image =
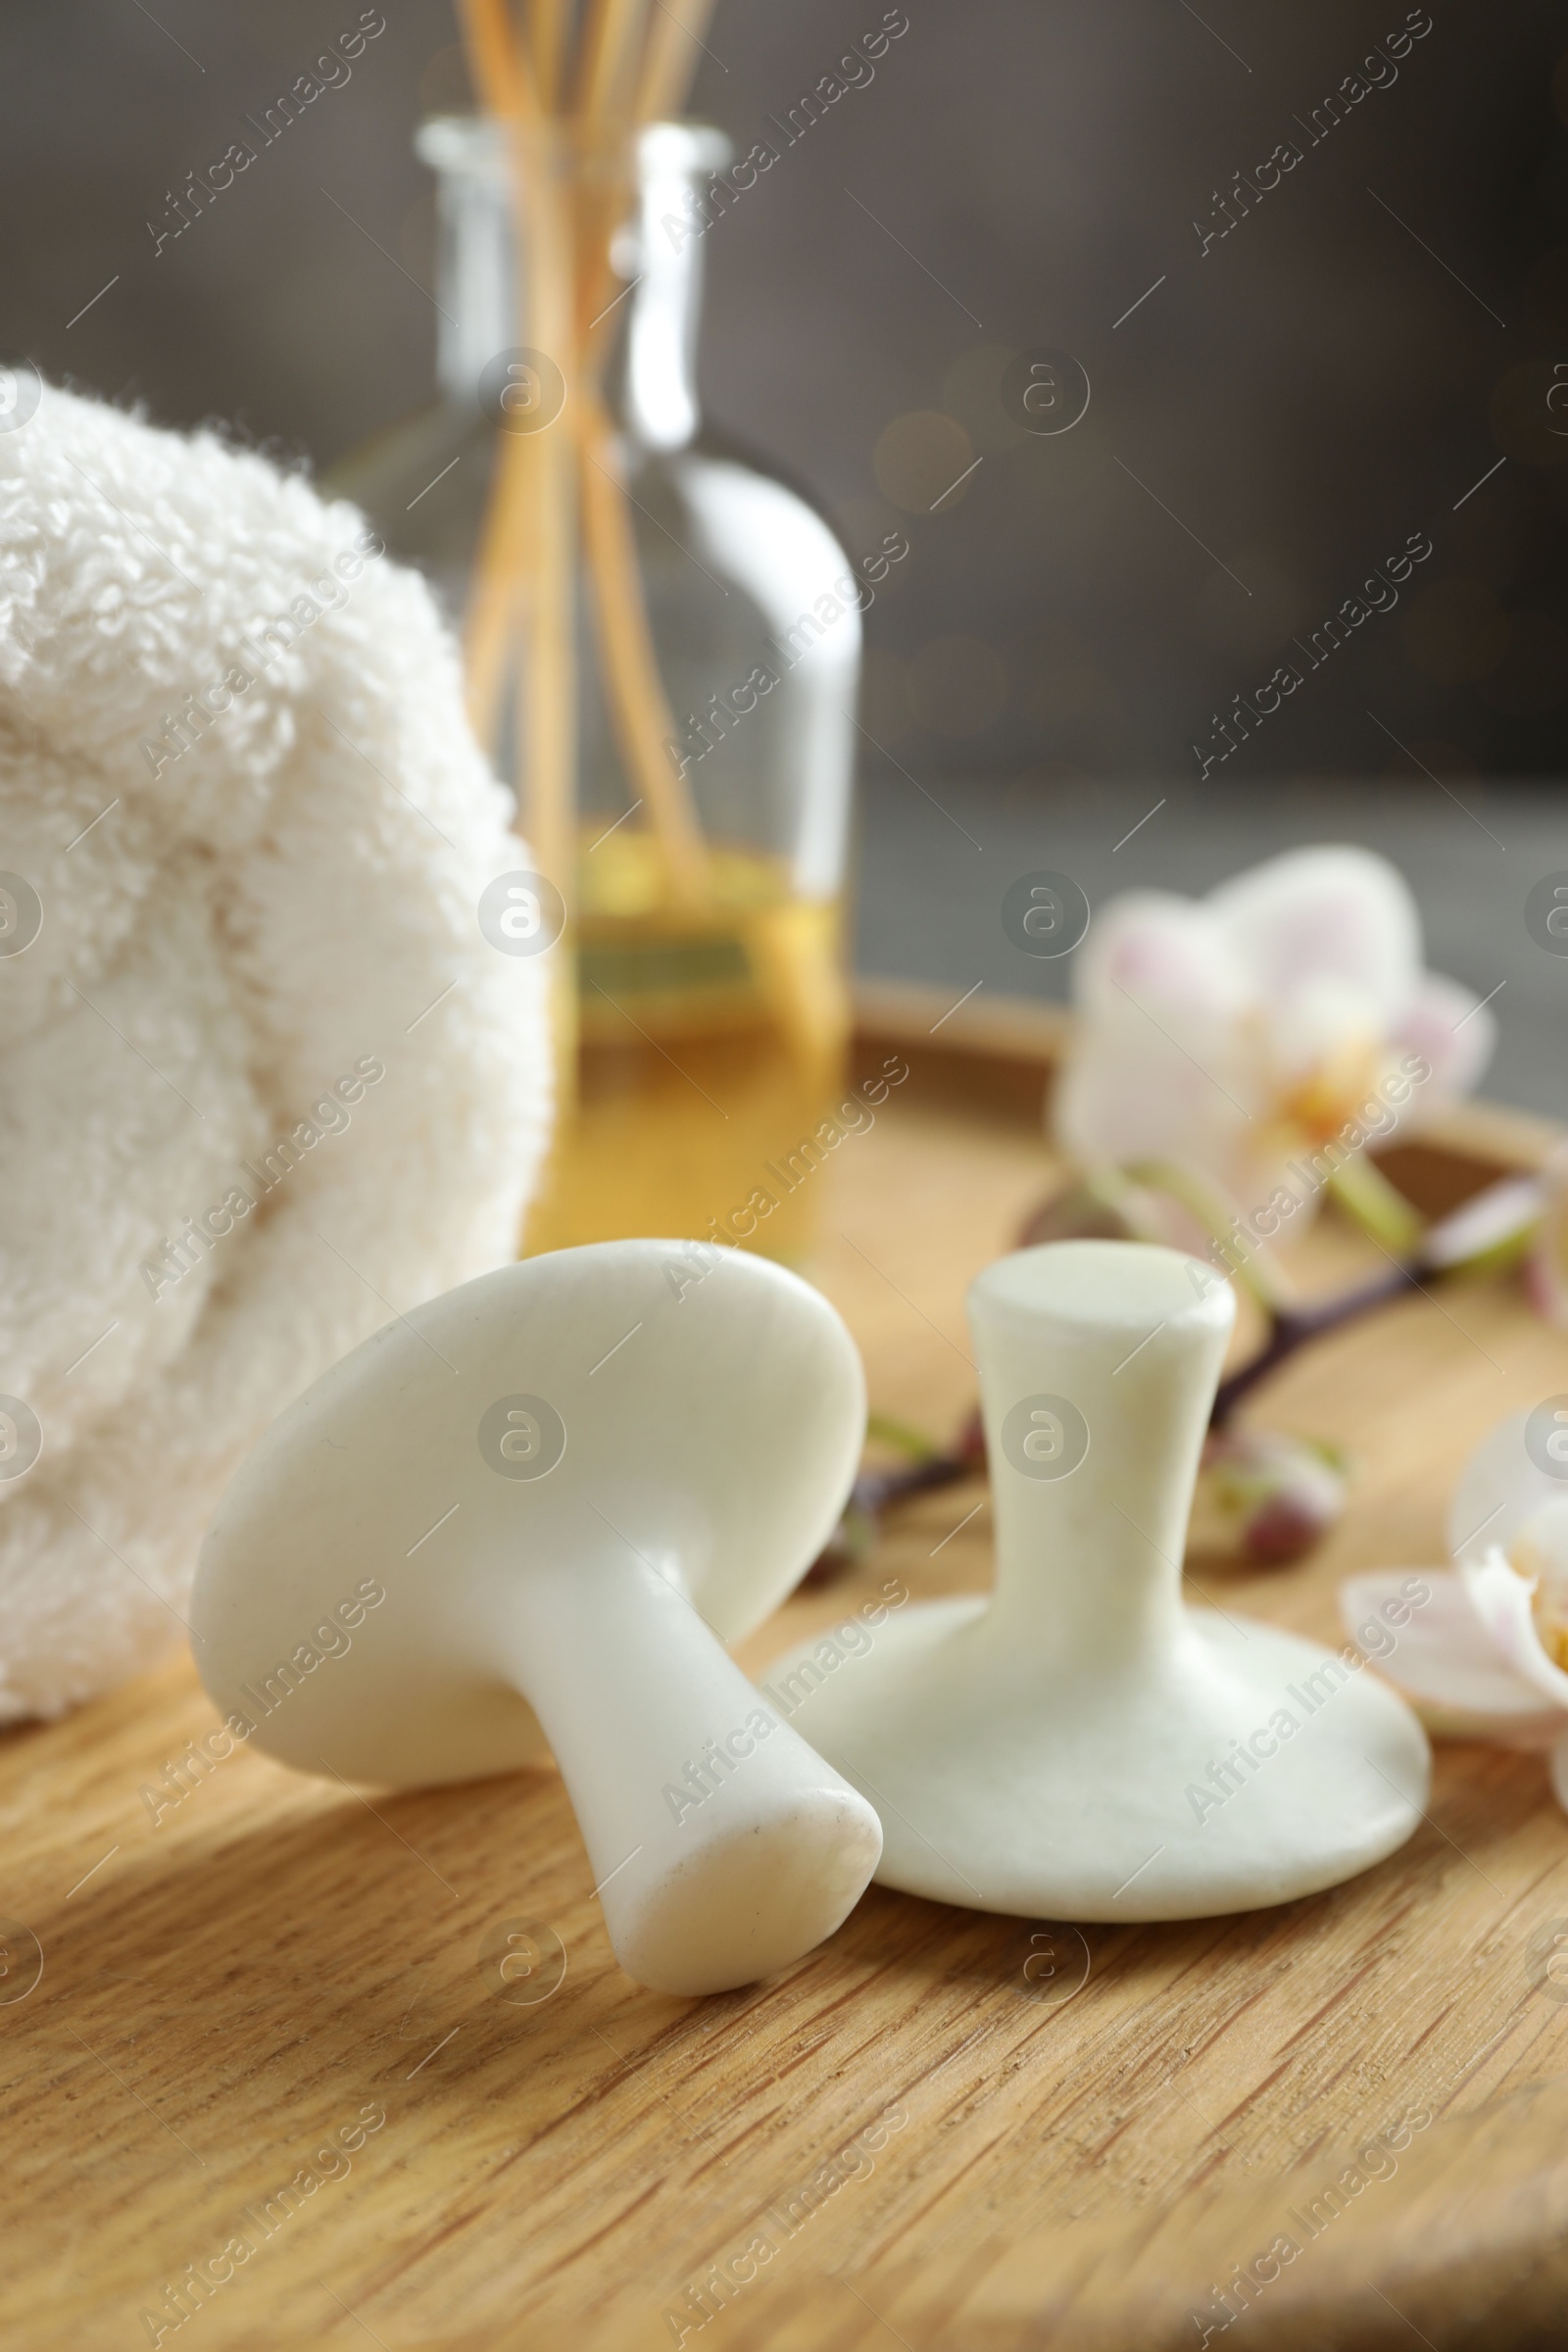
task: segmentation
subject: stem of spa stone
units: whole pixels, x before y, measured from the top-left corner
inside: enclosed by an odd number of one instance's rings
[[[783,1969],[835,1931],[863,1890],[881,1854],[881,1829],[872,1807],[788,1727],[782,1704],[749,1683],[669,1572],[618,1548],[601,1557],[531,1571],[513,1592],[503,1653],[551,1743],[581,1830],[615,1955],[629,1975],[657,1990],[693,1995],[737,1986]]]
[[[997,1592],[989,1617],[997,1641],[1025,1647],[1038,1643],[1093,1672],[1169,1652],[1181,1626],[1181,1559],[1197,1468],[1234,1310],[1231,1294],[1216,1278],[1195,1291],[1174,1253],[1157,1252],[1161,1273],[1144,1323],[1125,1314],[1117,1257],[1137,1244],[1060,1244],[1062,1251],[1103,1251],[1108,1298],[1101,1318],[1081,1302],[1070,1315],[1030,1295],[1032,1252],[1001,1263],[981,1277],[970,1294],[970,1315],[980,1366],[997,1537]],[[1006,1433],[1009,1415],[1038,1396],[1072,1415],[1079,1436],[1061,1475],[1033,1476]]]

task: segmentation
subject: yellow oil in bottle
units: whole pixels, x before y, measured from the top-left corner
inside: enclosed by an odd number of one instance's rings
[[[581,848],[575,932],[577,1029],[574,1090],[565,1090],[546,1177],[525,1221],[525,1254],[606,1239],[649,1234],[738,1243],[788,1261],[805,1254],[818,1215],[820,1154],[802,1152],[841,1087],[849,1029],[848,1000],[841,965],[840,904],[793,897],[783,862],[717,843],[710,852],[711,888],[700,908],[672,904],[660,847],[649,836],[627,829]]]

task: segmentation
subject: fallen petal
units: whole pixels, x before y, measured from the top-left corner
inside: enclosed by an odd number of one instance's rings
[[[1543,1171],[1544,1206],[1540,1231],[1527,1268],[1526,1289],[1531,1301],[1546,1320],[1561,1328],[1568,1327],[1568,1150],[1559,1145],[1550,1154]]]
[[[1553,1793],[1560,1807],[1568,1813],[1568,1736],[1564,1736],[1552,1748],[1549,1760],[1549,1776]]]
[[[1374,1665],[1408,1695],[1431,1731],[1451,1738],[1479,1738],[1511,1746],[1540,1748],[1563,1736],[1564,1712],[1544,1703],[1542,1690],[1508,1665],[1491,1641],[1460,1577],[1451,1571],[1386,1569],[1349,1577],[1340,1586],[1341,1621]],[[1414,1579],[1428,1590],[1427,1601],[1413,1600],[1405,1587]],[[1504,1568],[1525,1596],[1528,1613],[1528,1588]],[[1411,1613],[1402,1626],[1396,1619],[1403,1609]]]

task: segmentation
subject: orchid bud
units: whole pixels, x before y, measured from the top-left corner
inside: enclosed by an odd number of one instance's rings
[[[1017,1247],[1025,1248],[1051,1242],[1084,1239],[1130,1240],[1140,1237],[1124,1206],[1092,1179],[1073,1179],[1039,1203],[1018,1233]]]
[[[1212,1431],[1205,1445],[1200,1476],[1200,1498],[1233,1546],[1257,1565],[1282,1566],[1301,1557],[1332,1529],[1343,1512],[1347,1496],[1346,1467],[1334,1449],[1320,1443],[1269,1432],[1247,1429]]]
[[[880,1532],[876,1513],[852,1497],[835,1528],[802,1580],[803,1589],[812,1590],[832,1583],[868,1556],[875,1547]]]

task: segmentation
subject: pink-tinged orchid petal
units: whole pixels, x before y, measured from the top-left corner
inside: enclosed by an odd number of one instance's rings
[[[1560,1807],[1568,1813],[1568,1736],[1564,1736],[1552,1748],[1549,1763],[1549,1775],[1553,1793]]]
[[[1217,1173],[1231,1165],[1238,1132],[1252,1123],[1250,1074],[1238,1052],[1247,985],[1205,909],[1165,894],[1134,893],[1118,903],[1086,941],[1073,975],[1079,1015],[1056,1087],[1053,1111],[1058,1138],[1080,1166],[1094,1167],[1160,1157]]]
[[[1412,1000],[1393,1030],[1392,1043],[1397,1054],[1418,1054],[1429,1066],[1432,1076],[1416,1085],[1403,1114],[1406,1121],[1418,1121],[1421,1111],[1471,1090],[1492,1057],[1497,1031],[1491,1008],[1464,986],[1441,975],[1425,973]]]
[[[1064,1150],[1080,1167],[1127,1166],[1153,1159],[1172,1161],[1211,1175],[1231,1167],[1247,1119],[1217,1084],[1211,1084],[1157,1037],[1152,1046],[1139,1038],[1124,1038],[1070,1056],[1058,1075],[1054,1101],[1054,1130]]]
[[[1493,1548],[1483,1560],[1464,1563],[1458,1571],[1472,1607],[1495,1652],[1544,1698],[1568,1715],[1568,1674],[1555,1664],[1543,1648],[1532,1609],[1533,1581],[1519,1575],[1499,1549]]]
[[[1451,1553],[1461,1563],[1482,1558],[1494,1546],[1507,1553],[1545,1505],[1568,1496],[1568,1461],[1561,1480],[1543,1470],[1527,1451],[1524,1441],[1528,1410],[1510,1416],[1488,1434],[1468,1459],[1456,1485],[1447,1517],[1447,1534]]]
[[[1225,1036],[1250,1004],[1250,978],[1206,906],[1165,893],[1150,891],[1128,893],[1104,909],[1075,960],[1073,976],[1075,1004],[1089,1021],[1124,1017],[1133,1005],[1153,1009],[1165,1025],[1195,1045]]]
[[[1406,1693],[1431,1731],[1447,1737],[1483,1739],[1510,1746],[1540,1748],[1563,1737],[1566,1717],[1558,1707],[1545,1704],[1538,1685],[1505,1663],[1476,1610],[1461,1577],[1450,1571],[1392,1569],[1365,1573],[1346,1579],[1339,1590],[1343,1624],[1377,1668]],[[1414,1573],[1431,1597],[1414,1607],[1404,1587]],[[1392,1604],[1395,1612],[1409,1611],[1407,1622],[1399,1626],[1387,1614]],[[1528,1586],[1504,1569],[1525,1596],[1528,1614]]]
[[[1397,1123],[1383,1087],[1400,1057],[1404,1023],[1426,1037],[1450,1092],[1484,1059],[1491,1025],[1470,997],[1422,975],[1418,918],[1407,889],[1392,864],[1360,849],[1330,847],[1289,853],[1226,883],[1199,903],[1164,892],[1134,892],[1104,906],[1074,960],[1076,1020],[1054,1099],[1057,1140],[1082,1168],[1158,1160],[1186,1165],[1249,1209],[1267,1206],[1296,1233],[1310,1220],[1319,1187],[1298,1194],[1289,1165],[1335,1138],[1354,1149]]]
[[[1285,853],[1216,888],[1207,900],[1266,1003],[1284,999],[1308,980],[1328,977],[1348,984],[1371,1004],[1379,1031],[1387,1031],[1404,1015],[1416,993],[1422,966],[1419,919],[1408,889],[1395,866],[1368,851],[1347,846],[1320,846]]]
[[[1531,1234],[1539,1232],[1546,1207],[1546,1187],[1539,1176],[1504,1177],[1485,1188],[1427,1230],[1421,1241],[1422,1271],[1446,1271],[1467,1264],[1474,1270],[1515,1261],[1519,1252],[1531,1247]]]

